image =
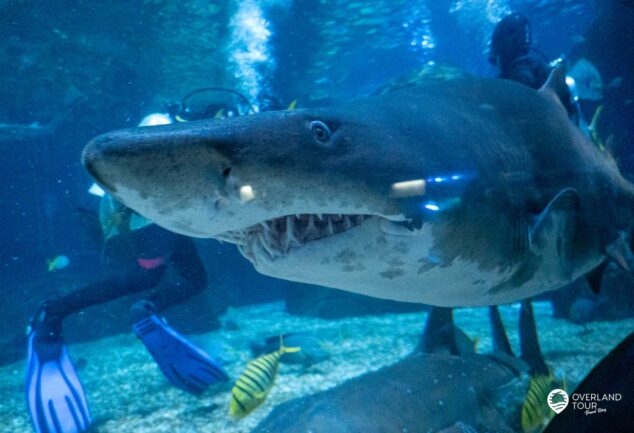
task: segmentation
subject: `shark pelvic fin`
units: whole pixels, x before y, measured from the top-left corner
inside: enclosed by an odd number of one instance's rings
[[[621,231],[616,241],[615,241],[606,248],[606,256],[620,267],[624,271],[628,273],[632,272],[633,268],[632,264],[634,257],[627,240],[627,236],[625,232]]]
[[[603,275],[606,268],[610,261],[605,260],[591,271],[587,273],[585,277],[588,284],[594,294],[599,294],[601,286]]]
[[[538,253],[553,252],[557,257],[570,258],[573,250],[573,243],[577,224],[576,223],[580,204],[580,200],[577,191],[571,188],[566,188],[558,193],[538,216],[529,233],[529,244],[532,251]]]

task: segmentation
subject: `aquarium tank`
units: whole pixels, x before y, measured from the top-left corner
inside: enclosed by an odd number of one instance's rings
[[[37,1],[5,0],[0,1],[0,224],[0,431],[11,433],[564,433],[633,433],[634,426],[634,2],[630,0],[224,0]]]

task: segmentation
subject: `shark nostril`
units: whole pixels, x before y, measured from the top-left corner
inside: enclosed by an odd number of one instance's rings
[[[228,167],[223,170],[222,175],[225,179],[226,178],[230,175],[231,171],[231,167]]]

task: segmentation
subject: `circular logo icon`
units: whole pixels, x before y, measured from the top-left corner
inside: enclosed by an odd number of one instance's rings
[[[569,402],[569,397],[565,390],[559,389],[554,389],[549,393],[547,398],[547,402],[550,408],[557,414],[561,413],[567,406]]]

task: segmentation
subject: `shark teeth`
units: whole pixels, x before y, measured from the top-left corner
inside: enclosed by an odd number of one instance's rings
[[[344,216],[344,227],[346,230],[352,227],[352,224],[349,217],[348,216]]]
[[[380,229],[383,233],[399,236],[414,236],[418,234],[418,230],[411,229],[402,223],[396,223],[386,219],[381,218],[379,225]]]
[[[313,232],[316,230],[315,221],[315,216],[312,214],[310,214],[308,220],[307,231],[309,232]]]
[[[245,229],[226,232],[216,238],[220,240],[237,244],[241,253],[250,260],[256,261],[259,254],[266,253],[268,260],[287,254],[291,249],[300,247],[309,242],[344,232],[358,226],[371,216],[365,215],[319,214],[294,214],[261,222]]]
[[[258,235],[258,239],[260,244],[266,251],[269,255],[273,257],[277,255],[277,251],[275,249],[271,248],[271,244],[266,238],[261,231]]]
[[[301,242],[295,235],[296,228],[294,222],[300,218],[289,216],[287,217],[286,232],[286,243],[285,241],[284,252],[288,252],[292,246],[301,246]]]

